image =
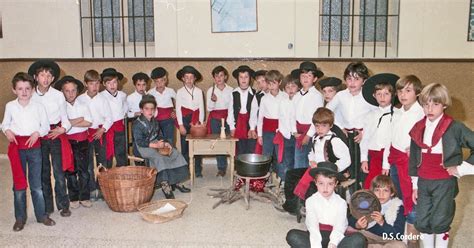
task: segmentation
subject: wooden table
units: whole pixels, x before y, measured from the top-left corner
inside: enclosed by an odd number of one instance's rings
[[[193,137],[192,135],[188,134],[185,139],[189,142],[189,168],[192,188],[194,186],[195,168],[194,155],[230,155],[230,180],[231,184],[233,183],[234,165],[234,161],[236,146],[237,138],[234,138],[229,135],[224,139],[221,139],[219,134],[208,134],[207,136],[199,138]]]

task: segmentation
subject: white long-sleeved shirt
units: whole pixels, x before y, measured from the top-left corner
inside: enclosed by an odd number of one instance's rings
[[[67,114],[69,119],[74,119],[82,117],[84,118],[84,120],[92,123],[92,117],[89,109],[87,105],[86,104],[76,100],[74,104],[73,105],[68,102],[66,102],[67,108]],[[69,135],[79,133],[86,131],[89,127],[74,127],[74,126],[66,133]]]
[[[149,90],[148,94],[154,96],[157,103],[157,107],[161,108],[165,108],[174,107],[173,100],[171,99],[176,99],[176,93],[173,88],[165,87],[164,91],[161,93],[156,90],[156,88]]]
[[[347,145],[338,137],[334,137],[331,141],[332,148],[334,154],[338,159],[335,164],[337,165],[339,173],[349,167],[351,163],[351,159],[349,149]],[[326,141],[331,139],[333,132],[329,131],[326,135],[324,135],[321,140],[319,136],[313,138],[313,148],[308,155],[308,160],[313,161],[317,163],[322,162],[327,160],[325,156],[326,152],[325,149],[325,145]]]
[[[390,146],[392,146],[399,151],[404,152],[410,147],[411,138],[409,135],[410,130],[411,130],[415,123],[422,119],[424,117],[424,113],[421,106],[417,101],[409,108],[411,109],[405,111],[403,107],[399,109],[394,109],[394,113],[392,119],[391,133],[390,144],[385,147],[383,158],[383,163],[382,165],[383,169],[389,169],[390,165],[388,159],[390,152]]]
[[[296,129],[295,108],[294,99],[285,98],[280,102],[279,113],[278,120],[279,118],[278,128],[279,132],[283,135],[285,139],[290,139],[292,133],[296,133]]]
[[[330,235],[330,239],[329,243],[337,246],[343,238],[348,225],[346,214],[347,214],[347,203],[338,195],[334,193],[327,199],[317,192],[306,200],[306,218],[305,222],[308,230],[310,233],[310,242],[312,248],[318,247],[322,247],[321,243],[322,239],[319,228],[319,224],[331,225],[333,229]]]
[[[205,116],[203,93],[201,89],[195,86],[191,89],[186,89],[184,85],[182,88],[178,89],[176,99],[176,112],[177,120],[179,125],[183,125],[182,113],[181,108],[182,107],[190,109],[194,111],[199,109],[199,120],[202,124],[204,121],[204,114]]]
[[[61,122],[61,126],[67,130],[71,129],[71,125],[67,117],[66,108],[66,101],[63,93],[51,87],[50,86],[48,90],[45,94],[40,93],[38,89],[35,90],[32,96],[32,100],[36,101],[40,103],[45,107],[49,124],[52,125]]]
[[[223,90],[221,90],[216,86],[209,88],[207,91],[206,97],[207,109],[209,112],[215,110],[228,110],[228,109],[232,104],[232,94],[233,88],[229,86],[226,84]],[[214,93],[217,97],[217,101],[215,102],[211,100],[213,87],[214,89]]]
[[[427,118],[425,121],[425,128],[423,136],[423,143],[430,147],[430,146],[434,145],[432,143],[432,138],[437,126],[443,115],[442,115],[432,122]],[[442,138],[440,138],[439,142],[432,147],[431,150],[431,154],[442,154],[443,151],[442,146]],[[411,177],[412,181],[412,185],[413,189],[417,189],[417,187],[418,177],[414,176]],[[422,154],[423,153],[427,153],[427,149],[421,149]]]
[[[249,87],[243,91],[240,87],[236,87],[232,92],[239,92],[240,96],[240,100],[241,106],[239,113],[242,114],[246,114],[247,110],[246,105],[247,107],[248,94],[254,95],[254,94],[253,90]],[[233,94],[231,94],[232,98],[231,99],[231,103],[229,106],[228,113],[227,122],[228,126],[229,124],[230,130],[235,130],[236,121],[234,117]]]
[[[259,137],[261,137],[263,132],[263,122],[264,118],[271,119],[279,119],[279,111],[280,103],[286,98],[288,98],[288,96],[285,92],[279,91],[276,96],[273,96],[273,95],[269,93],[263,96],[261,100],[260,106],[258,111],[257,132]]]
[[[31,136],[34,132],[38,131],[41,137],[47,135],[50,129],[50,124],[47,115],[45,107],[40,103],[32,100],[24,107],[19,103],[18,99],[8,102],[5,107],[4,117],[2,123],[2,131],[5,132],[10,129],[15,135],[22,136]]]
[[[323,107],[324,102],[322,95],[315,87],[311,87],[306,93],[302,90],[295,94],[294,98],[295,104],[295,118],[298,123],[303,124],[312,124],[312,118],[314,113],[319,107]]]
[[[112,112],[110,106],[105,98],[102,94],[98,94],[92,98],[85,92],[75,100],[78,101],[88,106],[92,119],[92,126],[89,128],[97,129],[101,125],[107,131],[112,126],[113,122]]]
[[[263,99],[263,98],[267,93],[263,92],[265,91],[260,91],[255,94],[255,96],[252,101],[251,106],[251,112],[249,120],[249,128],[250,130],[254,130],[257,128],[258,120],[258,115],[260,106],[258,102],[257,97],[260,95],[258,94],[263,94],[262,98],[261,99]],[[260,104],[261,104],[261,100],[260,100]]]
[[[328,103],[326,107],[334,112],[336,117],[341,118],[335,120],[335,124],[339,126],[342,130],[343,128],[350,129],[355,128],[360,129],[364,128],[364,120],[369,112],[377,108],[377,107],[370,104],[366,102],[362,94],[362,90],[358,94],[354,96],[350,93],[348,89],[338,92],[332,100]]]
[[[112,115],[112,121],[115,122],[124,119],[127,113],[128,109],[126,98],[127,97],[125,93],[121,91],[117,91],[114,97],[112,94],[111,94],[106,90],[105,90],[100,93],[107,101],[110,107],[110,108]]]
[[[368,161],[368,150],[379,151],[390,145],[391,133],[391,121],[393,117],[391,113],[391,105],[384,108],[380,107],[373,110],[366,116],[365,121],[364,130],[364,134],[360,143],[361,161]]]
[[[135,113],[138,112],[140,112],[139,104],[142,99],[143,95],[138,93],[137,91],[134,91],[132,94],[128,95],[126,99],[128,108],[127,115],[130,119],[131,118],[135,117]]]

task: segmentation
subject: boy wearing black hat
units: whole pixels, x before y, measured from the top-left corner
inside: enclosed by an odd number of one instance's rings
[[[113,123],[111,109],[106,99],[99,93],[101,82],[100,76],[98,72],[94,70],[88,70],[84,75],[84,81],[86,85],[86,92],[79,96],[78,95],[77,101],[82,103],[88,106],[92,119],[92,125],[87,129],[88,135],[89,148],[88,163],[88,171],[90,176],[89,185],[91,200],[97,200],[97,193],[98,185],[96,181],[94,169],[95,168],[94,159],[95,155],[96,163],[99,164],[106,165],[106,145],[105,134],[107,130],[109,130]]]
[[[88,106],[75,98],[83,91],[84,87],[81,81],[78,80],[71,76],[65,76],[55,83],[55,88],[62,91],[66,99],[67,113],[72,127],[66,134],[72,147],[74,158],[74,172],[66,172],[66,176],[71,209],[77,208],[81,205],[88,208],[92,206],[90,199],[89,181],[90,177],[88,170],[89,148],[88,135],[87,130],[92,124],[92,118]]]
[[[132,79],[135,89],[135,91],[129,95],[127,97],[128,112],[127,113],[128,118],[132,118],[137,117],[140,115],[139,101],[140,102],[143,96],[143,95],[147,94],[147,91],[148,83],[150,79],[148,75],[142,72],[140,72],[133,75]]]
[[[362,234],[356,233],[349,236],[345,236],[345,232],[348,225],[347,216],[347,202],[334,192],[339,181],[344,179],[342,175],[338,173],[338,169],[336,164],[329,162],[320,162],[317,167],[313,168],[309,173],[314,180],[318,191],[306,200],[306,226],[308,231],[293,229],[289,231],[286,237],[288,244],[293,247],[366,247],[366,240]]]
[[[32,94],[34,87],[34,79],[28,74],[23,72],[19,72],[12,78],[12,85],[13,91],[17,97],[16,99],[7,103],[5,107],[4,117],[2,123],[2,130],[9,142],[8,151],[8,155],[11,165],[11,170],[13,178],[13,184],[15,223],[13,227],[13,231],[17,232],[23,229],[27,219],[27,198],[26,198],[28,183],[30,187],[31,197],[33,203],[35,216],[37,221],[48,226],[55,225],[55,222],[49,218],[46,212],[41,182],[42,174],[41,170],[42,162],[40,137],[47,135],[50,129],[45,107],[41,104],[31,100]]]
[[[33,94],[32,99],[43,104],[45,106],[51,130],[48,135],[41,138],[42,162],[42,183],[46,209],[49,214],[54,212],[53,196],[51,182],[51,166],[53,169],[53,173],[55,180],[55,193],[56,205],[60,212],[61,216],[66,217],[71,215],[69,208],[69,198],[67,194],[67,189],[65,175],[65,171],[73,171],[74,169],[72,149],[65,134],[71,127],[66,111],[66,102],[63,94],[51,86],[59,77],[60,71],[59,67],[53,60],[42,59],[33,63],[28,70],[28,74],[34,77],[37,84],[36,88]]]
[[[363,172],[368,174],[364,182],[364,188],[369,190],[372,179],[381,174],[382,174],[382,167],[384,148],[390,145],[391,126],[391,122],[394,111],[392,103],[394,102],[395,96],[395,86],[396,82],[399,78],[398,76],[390,73],[382,73],[370,77],[364,84],[362,92],[364,99],[370,104],[378,107],[365,116],[364,133],[360,144],[361,156],[361,169]]]
[[[111,110],[113,123],[106,133],[106,156],[107,162],[106,167],[111,168],[112,166],[113,158],[115,155],[116,163],[118,167],[127,165],[127,159],[125,139],[125,128],[123,119],[124,119],[128,109],[126,98],[126,94],[118,89],[120,81],[123,79],[123,74],[112,68],[108,68],[103,70],[101,77],[102,82],[106,89],[100,93],[108,102]]]
[[[209,113],[207,124],[208,132],[209,133],[219,134],[221,130],[221,119],[226,120],[228,115],[228,109],[231,104],[231,97],[233,88],[227,85],[228,75],[228,71],[222,66],[217,66],[212,70],[212,74],[214,81],[214,83],[212,87],[208,89],[206,98],[207,106]],[[218,171],[216,176],[224,177],[226,173],[227,163],[227,156],[216,156],[217,161],[217,165]],[[225,125],[226,132],[230,131],[228,125]]]
[[[255,90],[251,88],[252,79],[255,72],[249,67],[245,65],[242,65],[233,71],[232,75],[237,81],[238,87],[233,90],[232,95],[232,104],[229,106],[227,122],[230,128],[232,136],[239,139],[237,143],[237,154],[253,153],[255,149],[256,140],[249,136],[249,121],[251,113],[251,107],[252,101],[255,95]]]
[[[340,91],[342,87],[342,80],[338,78],[334,77],[328,77],[323,79],[318,82],[320,86],[324,99],[325,105],[331,101],[334,97],[336,93]]]
[[[314,84],[318,78],[322,77],[324,74],[315,64],[309,61],[301,62],[299,69],[293,74],[299,74],[299,77],[302,87],[299,92],[295,96],[295,117],[296,123],[293,129],[297,131],[294,134],[296,140],[295,151],[295,159],[293,168],[297,169],[300,168],[307,168],[309,164],[308,155],[311,149],[311,144],[309,144],[309,139],[307,133],[312,123],[313,114],[319,107],[323,107],[323,98],[321,94],[314,86]]]
[[[162,134],[170,143],[170,144],[175,145],[175,128],[178,127],[176,117],[175,107],[176,94],[175,90],[171,88],[167,87],[168,83],[168,73],[163,67],[157,67],[153,69],[150,76],[153,81],[155,86],[147,93],[154,96],[156,100],[157,104],[157,114],[156,118],[160,126]]]
[[[185,66],[177,72],[176,77],[183,82],[183,88],[178,89],[176,99],[176,114],[179,128],[181,143],[181,151],[185,159],[189,164],[189,145],[186,140],[186,136],[190,131],[192,125],[198,125],[204,123],[204,117],[205,113],[203,93],[201,89],[195,86],[195,82],[199,81],[203,78],[201,74],[198,70],[191,66]],[[202,177],[202,158],[198,155],[195,159],[195,171],[196,177]]]
[[[360,173],[360,149],[359,144],[362,138],[365,116],[371,111],[377,107],[371,105],[363,98],[362,91],[362,87],[369,76],[369,71],[365,64],[359,61],[350,63],[346,68],[344,72],[344,79],[347,89],[338,92],[331,102],[327,103],[327,107],[335,113],[336,118],[335,123],[346,132],[349,139],[349,148],[351,152],[351,159],[352,163],[350,169],[350,177],[357,180],[354,189],[360,189],[362,181]]]

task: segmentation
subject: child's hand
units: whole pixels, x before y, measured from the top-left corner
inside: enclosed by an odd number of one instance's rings
[[[363,217],[359,218],[357,222],[356,223],[356,228],[359,229],[366,229],[368,224],[367,219],[364,215]]]
[[[60,135],[65,133],[66,131],[66,129],[62,127],[56,127],[56,128],[50,131],[48,135],[48,138],[53,139],[53,140],[57,138]]]
[[[94,133],[93,137],[95,140],[99,140],[101,139],[103,134],[105,131],[105,129],[103,128],[98,128],[96,132]]]
[[[317,166],[317,162],[313,161],[310,161],[310,167],[312,168],[316,168]]]
[[[383,226],[384,222],[384,218],[382,214],[380,212],[376,211],[374,211],[373,213],[372,211],[371,217],[375,222],[381,226]]]
[[[405,150],[406,153],[409,158],[410,156],[410,147],[407,147]]]
[[[457,166],[451,166],[453,167],[449,167],[448,166],[447,171],[449,175],[458,177],[460,176],[457,168],[459,167]]]
[[[249,130],[248,133],[248,138],[251,139],[257,139],[258,136],[257,135],[255,130]]]
[[[299,138],[301,135],[302,134],[296,133],[294,135],[295,138]]]
[[[359,130],[357,136],[354,137],[354,141],[357,143],[360,143],[362,139],[363,135],[363,131],[361,130],[360,132]]]
[[[184,125],[180,125],[179,127],[179,131],[182,136],[183,136],[187,134],[186,127],[185,129]]]
[[[361,164],[361,170],[365,173],[369,173],[368,161],[363,161]]]
[[[171,144],[167,143],[169,142],[164,142],[164,148],[172,149],[172,148]]]
[[[217,100],[217,96],[214,94],[212,94],[211,99],[211,101],[216,102]]]
[[[416,206],[417,202],[418,194],[417,189],[413,189],[412,198],[413,201]]]
[[[302,141],[302,144],[305,145],[309,143],[310,137],[307,135],[305,135]]]
[[[40,135],[38,131],[34,132],[26,142],[27,147],[30,148],[36,143]]]
[[[15,137],[15,134],[9,129],[5,131],[5,134],[6,136],[9,141],[9,142],[13,142],[18,145],[18,143]]]
[[[236,129],[230,131],[231,138],[232,137],[236,136],[235,135],[235,130]]]
[[[389,173],[389,169],[382,169],[382,175],[387,175],[388,177]]]
[[[258,144],[263,146],[263,138],[262,137],[258,137],[257,140]]]

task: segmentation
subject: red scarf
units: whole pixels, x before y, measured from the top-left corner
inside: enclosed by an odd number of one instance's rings
[[[442,137],[453,121],[453,118],[445,114],[443,114],[433,133],[431,147],[423,143],[423,137],[426,126],[426,121],[427,117],[426,116],[421,120],[416,123],[411,130],[409,134],[414,142],[422,149],[427,149],[429,154],[431,153],[431,149],[437,144]]]
[[[199,118],[200,111],[199,108],[195,110],[193,110],[183,107],[181,107],[182,117],[185,117],[189,115],[192,115],[191,120],[191,124],[194,125],[198,124],[200,123]]]

